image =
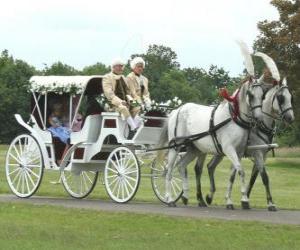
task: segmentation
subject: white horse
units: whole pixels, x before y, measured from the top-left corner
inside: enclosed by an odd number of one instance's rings
[[[270,89],[266,85],[267,91],[263,103],[263,121],[255,127],[250,130],[249,141],[247,146],[256,145],[263,145],[272,143],[274,127],[274,122],[278,117],[288,123],[292,123],[294,119],[294,115],[292,107],[292,97],[288,89],[286,78],[279,85],[279,83]],[[247,156],[250,156],[254,158],[254,164],[250,181],[247,190],[247,196],[249,197],[258,173],[260,173],[263,183],[265,186],[267,197],[267,205],[269,211],[276,211],[276,207],[272,199],[269,183],[269,179],[264,164],[268,148],[261,149],[247,152]],[[214,173],[217,166],[224,157],[216,154],[207,165],[210,179],[210,193],[206,197],[206,203],[211,204],[215,191]],[[204,159],[198,159],[198,160],[195,166],[197,189],[197,197],[199,202],[199,206],[206,206],[202,196],[200,180],[203,166]],[[280,80],[280,78],[278,70],[272,59],[262,53],[257,53],[258,56],[262,56],[264,60],[277,80]],[[236,171],[233,166],[229,184],[228,191],[226,191],[231,193],[233,183],[235,178]],[[234,207],[228,207],[232,209]]]
[[[171,113],[163,133],[161,140],[161,146],[165,146],[169,141],[174,145],[184,142],[191,137],[193,138],[187,148],[187,152],[179,162],[178,164],[183,180],[183,198],[187,204],[188,198],[188,179],[186,173],[186,167],[195,157],[203,158],[207,153],[216,154],[222,151],[231,161],[234,167],[241,177],[241,190],[242,196],[241,200],[245,207],[248,203],[248,198],[246,194],[245,174],[240,162],[241,158],[244,154],[243,150],[247,142],[248,134],[247,130],[239,126],[236,122],[246,123],[250,122],[250,117],[260,120],[262,115],[261,108],[262,104],[263,90],[260,84],[255,81],[250,80],[241,85],[236,95],[238,100],[239,114],[233,114],[232,109],[232,105],[226,101],[222,103],[215,108],[206,106],[189,103],[182,106]],[[171,186],[172,172],[178,151],[180,150],[180,147],[171,147],[168,152],[168,157],[166,181],[166,200],[170,206],[175,206],[174,200],[171,196]],[[228,122],[215,131],[211,129],[227,120]],[[158,159],[161,160],[164,155],[164,151],[158,151]],[[198,138],[195,135],[203,132],[206,136]],[[233,205],[229,196],[227,200],[227,205]],[[213,122],[214,126],[210,126]]]

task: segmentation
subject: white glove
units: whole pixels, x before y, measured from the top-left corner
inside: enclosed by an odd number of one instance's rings
[[[144,105],[145,103],[145,107],[147,110],[151,109],[151,101],[149,100],[145,100]]]

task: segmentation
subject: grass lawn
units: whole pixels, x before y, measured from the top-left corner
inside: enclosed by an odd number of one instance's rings
[[[300,226],[291,226],[267,224],[266,223],[212,220],[170,217],[155,215],[142,215],[127,213],[113,213],[45,206],[18,204],[0,203],[0,249],[136,249],[300,249]],[[269,158],[267,162],[274,200],[280,209],[300,209],[300,149],[283,149],[279,150],[276,158]],[[62,185],[54,185],[49,182],[58,180],[60,173],[53,171],[46,171],[42,184],[36,195],[44,196],[65,197],[69,196],[63,189]],[[217,191],[214,204],[224,206],[224,196],[228,180],[230,163],[226,158],[216,172]],[[143,176],[140,187],[134,200],[148,202],[160,202],[154,197],[149,178]],[[251,202],[252,207],[266,207],[265,192],[259,177],[253,191]],[[7,146],[0,145],[0,193],[11,193],[5,180],[4,161]],[[93,199],[109,199],[102,184],[102,175],[100,175],[98,183],[94,191],[89,197]],[[191,204],[196,205],[193,166],[189,166]],[[238,206],[240,197],[238,179],[233,191],[233,198]],[[206,171],[204,171],[203,182],[204,194],[210,189]],[[242,160],[249,179],[252,164],[250,160]],[[144,168],[142,173],[149,173],[149,169]]]
[[[111,213],[43,206],[36,206],[20,204],[1,204],[0,209],[0,249],[113,249],[282,249],[300,249],[300,226],[273,225],[254,222],[223,221],[213,220],[196,220],[185,218],[168,217],[155,215],[142,215],[126,213]]]

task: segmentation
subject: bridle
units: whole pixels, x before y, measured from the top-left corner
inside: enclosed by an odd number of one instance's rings
[[[253,89],[258,87],[261,88],[263,93],[264,93],[264,90],[261,83],[259,83],[255,80],[253,84],[251,82],[252,82],[252,78],[250,81],[250,88],[246,91],[248,92],[246,93],[249,99],[249,104],[251,112],[252,112],[256,109],[258,108],[262,108],[262,104],[258,105],[252,106],[252,101],[254,98],[253,92],[252,94],[250,90],[251,89]]]
[[[290,94],[288,87],[285,85],[281,85],[275,93],[272,100],[272,108],[276,97],[280,111],[279,117],[282,119],[285,113],[293,109],[292,105],[285,109],[283,109],[282,105],[283,105],[285,101],[285,97],[281,93],[279,96],[279,93],[283,91],[285,89],[287,89]],[[292,103],[293,101],[293,97],[292,95],[291,102]]]

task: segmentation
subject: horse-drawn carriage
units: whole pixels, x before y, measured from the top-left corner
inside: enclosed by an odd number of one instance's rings
[[[45,169],[51,169],[61,171],[61,180],[65,189],[72,197],[83,198],[90,194],[95,186],[100,172],[104,173],[104,182],[106,190],[111,199],[119,203],[127,202],[133,198],[139,186],[141,175],[141,165],[151,166],[151,174],[144,174],[151,177],[151,181],[154,192],[160,200],[164,201],[165,179],[166,168],[162,165],[156,165],[145,151],[158,143],[164,122],[167,118],[164,113],[150,112],[143,117],[144,121],[131,141],[126,139],[128,131],[126,123],[118,113],[112,112],[105,112],[96,100],[103,92],[102,87],[102,76],[35,76],[30,79],[30,89],[32,96],[31,113],[29,119],[26,123],[19,114],[15,114],[16,121],[28,131],[15,137],[10,144],[6,158],[6,176],[10,188],[15,195],[24,198],[29,197],[37,191],[40,185]],[[49,130],[48,118],[51,111],[51,106],[55,101],[62,104],[70,132],[69,147],[57,139]],[[181,194],[181,179],[174,176],[173,181],[173,196],[179,198]],[[72,131],[78,112],[83,114],[84,121],[79,131]]]

